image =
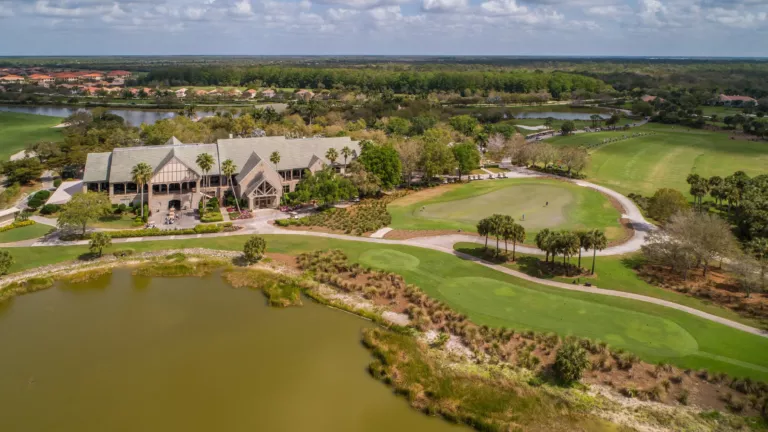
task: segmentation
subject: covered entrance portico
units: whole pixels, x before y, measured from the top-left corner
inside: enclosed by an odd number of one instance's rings
[[[264,178],[253,190],[249,196],[250,208],[252,209],[273,208],[278,206],[279,202],[279,196],[278,189]]]

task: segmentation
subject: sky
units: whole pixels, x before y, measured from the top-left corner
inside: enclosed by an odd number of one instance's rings
[[[768,56],[768,0],[108,0],[0,0],[0,55],[191,55],[198,54],[243,55],[523,55],[636,56]]]

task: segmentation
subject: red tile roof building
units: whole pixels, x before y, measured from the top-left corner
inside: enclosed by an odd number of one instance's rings
[[[114,71],[111,71],[107,73],[107,77],[114,78],[127,78],[131,76],[132,74],[131,72],[122,70],[118,70]]]
[[[25,80],[25,78],[21,76],[15,75],[8,75],[0,77],[0,82],[13,83],[23,83]]]
[[[736,95],[732,96],[720,94],[718,99],[721,103],[729,105],[740,105],[748,103],[757,103],[756,99],[746,96],[738,96]]]

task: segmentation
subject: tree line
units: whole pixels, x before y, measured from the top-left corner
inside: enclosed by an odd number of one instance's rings
[[[416,70],[398,71],[367,68],[321,68],[266,66],[240,67],[223,66],[173,66],[153,69],[140,81],[144,84],[219,86],[236,86],[253,85],[283,88],[301,88],[324,89],[344,88],[375,92],[392,91],[405,94],[420,94],[436,91],[451,91],[458,92],[468,90],[502,91],[513,93],[526,93],[546,91],[557,99],[562,95],[569,97],[572,91],[581,90],[592,92],[608,91],[609,87],[597,79],[572,73],[520,70],[498,71],[420,71]]]

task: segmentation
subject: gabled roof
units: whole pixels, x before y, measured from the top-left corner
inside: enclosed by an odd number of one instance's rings
[[[213,157],[214,163],[208,175],[219,175],[219,167],[218,153],[215,144],[189,144],[187,145],[171,145],[116,148],[113,153],[109,178],[109,182],[132,182],[131,171],[134,166],[141,162],[149,164],[155,172],[174,157],[198,175],[202,174],[196,162],[197,155],[207,153]]]
[[[183,143],[174,136],[173,136],[167,141],[166,141],[165,145],[182,145]]]
[[[107,182],[110,177],[110,169],[113,152],[105,152],[103,153],[89,153],[87,156],[84,173],[83,182]]]
[[[252,170],[262,161],[261,157],[257,153],[253,152],[248,158],[243,166],[239,168],[239,174],[235,177],[239,184],[248,174]]]
[[[328,149],[333,148],[340,154],[343,147],[348,146],[358,155],[361,150],[358,142],[353,141],[348,137],[321,138],[287,139],[282,136],[267,137],[226,139],[218,139],[220,161],[231,159],[237,163],[247,160],[254,151],[275,170],[275,166],[269,160],[273,152],[277,151],[280,155],[280,160],[277,169],[281,170],[306,168],[312,164],[313,157],[317,157],[325,163],[330,164],[325,155]]]

